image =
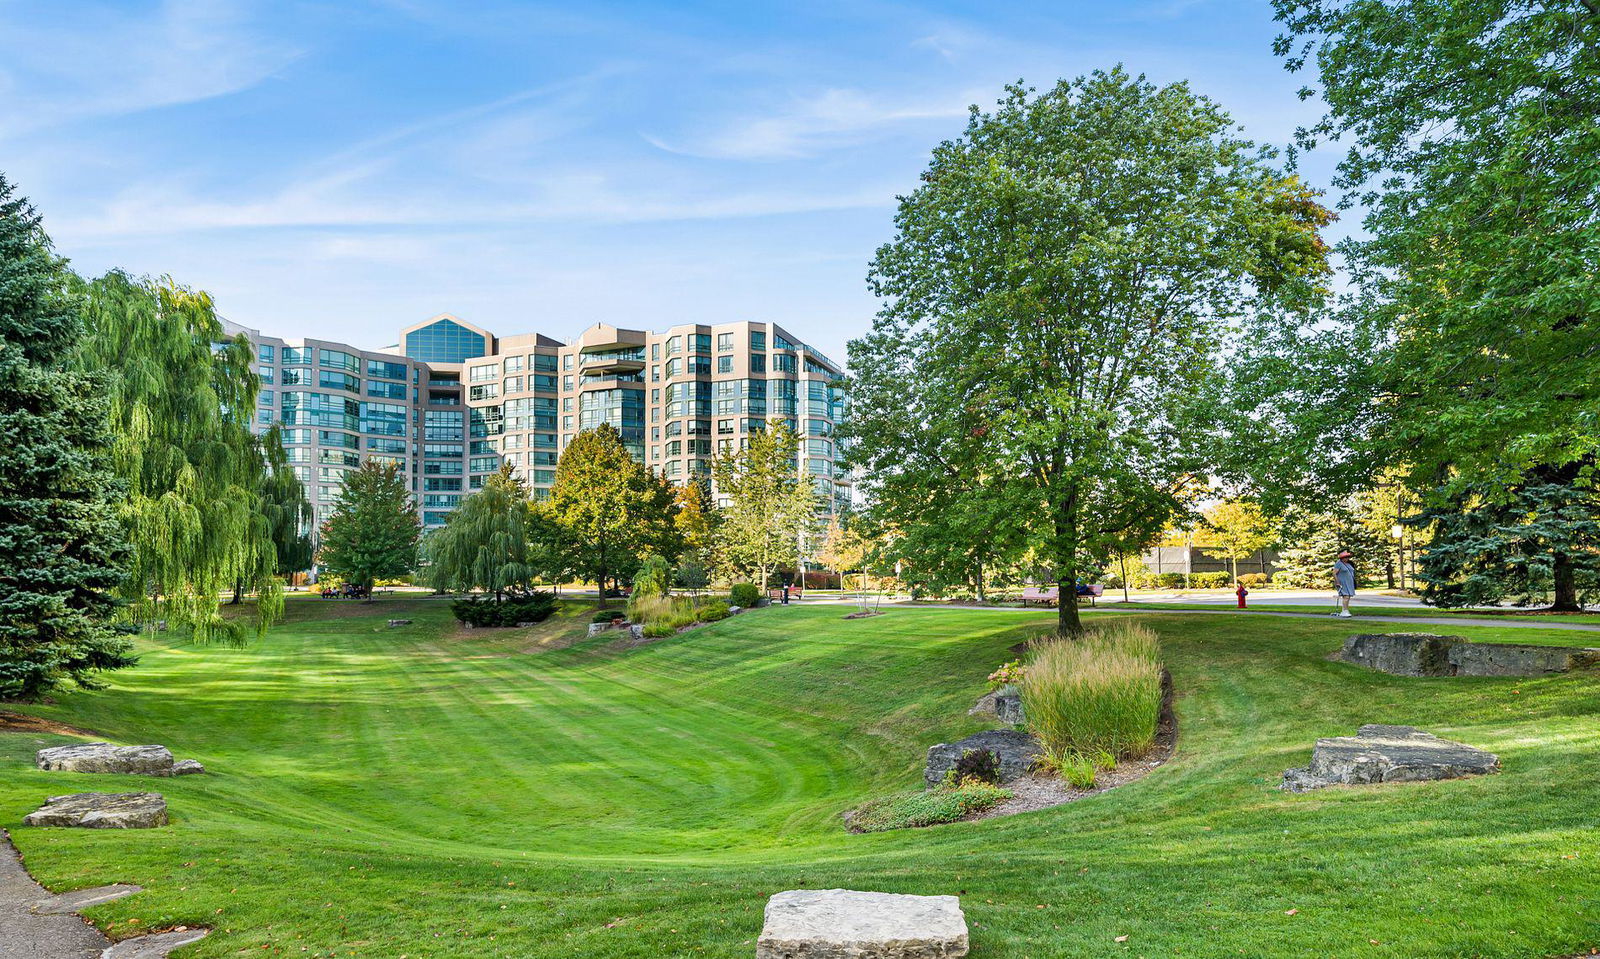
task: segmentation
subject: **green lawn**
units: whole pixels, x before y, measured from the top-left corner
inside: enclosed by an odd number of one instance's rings
[[[15,824],[46,795],[92,788],[127,790],[146,781],[33,771],[32,751],[63,738],[0,732],[0,813],[35,874],[55,891],[124,880],[148,891],[89,911],[117,936],[150,926],[209,924],[219,931],[181,956],[568,957],[752,956],[766,896],[789,887],[835,887],[963,896],[976,957],[1131,956],[1556,956],[1600,944],[1600,675],[1521,680],[1394,678],[1326,660],[1351,624],[1277,618],[1137,614],[1160,631],[1179,694],[1179,755],[1142,781],[1073,805],[1005,819],[872,835],[847,835],[838,815],[863,799],[916,786],[926,745],[982,728],[964,713],[1011,645],[1051,623],[1051,613],[895,609],[880,617],[846,622],[843,607],[770,608],[636,649],[619,649],[609,637],[558,648],[581,632],[582,614],[532,633],[455,630],[444,602],[408,599],[366,605],[295,598],[288,623],[244,650],[156,645],[107,692],[68,694],[30,711],[132,743],[161,742],[206,764],[210,775],[149,783],[167,794],[175,822],[166,830],[119,832],[20,829]],[[1373,721],[1411,723],[1500,752],[1506,772],[1475,780],[1286,795],[1275,788],[1282,769],[1306,761],[1312,741]],[[1487,628],[1472,635],[1570,641],[1570,634]],[[417,624],[388,630],[383,621],[401,615]]]

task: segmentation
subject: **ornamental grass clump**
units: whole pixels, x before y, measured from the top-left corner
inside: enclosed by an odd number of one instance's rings
[[[1148,628],[1128,622],[1092,629],[1076,640],[1055,639],[1038,646],[1028,661],[1021,685],[1022,702],[1029,726],[1048,755],[1064,760],[1071,756],[1092,758],[1107,753],[1112,761],[1143,755],[1154,745],[1161,705],[1161,668],[1158,639]]]

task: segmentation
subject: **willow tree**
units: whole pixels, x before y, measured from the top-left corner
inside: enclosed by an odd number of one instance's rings
[[[429,583],[437,589],[453,592],[481,590],[492,595],[497,603],[508,593],[524,593],[548,570],[553,543],[542,517],[531,508],[528,487],[513,474],[510,466],[502,466],[499,472],[486,478],[482,489],[466,497],[450,515],[445,526],[429,534],[425,544]]]
[[[96,672],[132,665],[131,645],[115,626],[115,592],[122,580],[129,544],[115,512],[120,490],[109,461],[110,439],[101,382],[62,363],[81,331],[75,303],[67,292],[66,270],[51,251],[37,214],[0,175],[0,557],[0,699],[35,698],[68,681],[93,687]]]
[[[283,610],[272,523],[262,508],[262,474],[266,467],[250,427],[258,389],[253,353],[245,337],[227,338],[209,295],[176,285],[169,279],[154,281],[115,271],[81,286],[85,331],[76,357],[83,368],[104,376],[113,434],[112,463],[128,489],[120,511],[133,543],[133,560],[124,593],[139,620],[163,618],[192,631],[197,640],[243,641],[242,624],[219,615],[219,595],[240,586],[258,594],[256,630],[261,633]]]
[[[1018,543],[1050,572],[1067,598],[1079,576],[1096,569],[1136,532],[1163,527],[1213,458],[1225,341],[1240,318],[1312,295],[1326,267],[1316,229],[1319,210],[1299,184],[1272,167],[1270,154],[1238,136],[1226,112],[1180,83],[1158,88],[1119,69],[1056,85],[1042,94],[1012,86],[992,114],[973,109],[963,136],[938,146],[917,190],[899,200],[895,237],[876,252],[868,281],[883,303],[870,336],[850,344],[853,413],[846,430],[882,520],[902,527],[944,525],[942,513],[916,505],[938,499],[945,476],[979,477],[988,525],[973,529],[964,510],[956,534],[981,542]],[[1075,603],[1061,602],[1058,627],[1065,634],[1081,630]]]

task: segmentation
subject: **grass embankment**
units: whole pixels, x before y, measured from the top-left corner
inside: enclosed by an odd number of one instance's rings
[[[1600,613],[1552,613],[1531,609],[1500,608],[1496,609],[1455,609],[1435,607],[1408,607],[1381,605],[1353,605],[1349,608],[1353,615],[1387,616],[1401,618],[1476,619],[1529,623],[1600,625]],[[1106,605],[1107,609],[1228,611],[1231,607],[1221,603],[1150,602],[1136,599],[1128,603],[1118,602]],[[1256,611],[1330,615],[1333,605],[1331,601],[1322,607],[1288,603],[1272,603],[1270,599],[1258,601],[1251,599],[1247,609]],[[1596,642],[1600,644],[1600,635],[1596,635]]]
[[[782,889],[836,887],[963,896],[976,956],[1013,959],[1106,954],[1216,956],[1532,956],[1570,954],[1600,944],[1600,841],[1594,797],[1600,784],[1600,675],[1530,679],[1401,679],[1325,660],[1352,625],[1296,619],[1134,614],[1157,630],[1179,694],[1180,747],[1174,759],[1130,786],[1042,812],[922,830],[852,836],[841,827],[841,810],[917,785],[926,746],[983,728],[965,713],[1011,645],[1050,626],[1052,613],[896,609],[876,618],[846,622],[839,607],[763,609],[633,650],[618,651],[605,636],[544,652],[513,632],[456,630],[442,601],[292,602],[290,622],[244,650],[156,644],[106,692],[70,694],[28,711],[130,743],[161,742],[206,764],[209,775],[151,782],[33,771],[33,750],[69,739],[34,731],[0,734],[0,812],[35,874],[55,891],[126,880],[147,891],[88,911],[118,936],[151,926],[204,923],[219,930],[183,956],[749,957],[767,895]],[[1283,768],[1304,763],[1316,736],[1349,733],[1362,722],[1406,722],[1500,752],[1502,775],[1454,782],[1285,794],[1275,788]],[[142,787],[167,793],[174,821],[169,829],[123,832],[19,829],[18,820],[50,793]],[[1523,641],[1561,634],[1506,628],[1472,632]],[[386,618],[415,618],[414,626],[385,628]]]

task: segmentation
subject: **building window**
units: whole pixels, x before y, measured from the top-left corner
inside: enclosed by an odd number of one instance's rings
[[[319,371],[318,385],[324,389],[333,389],[351,392],[360,392],[360,382],[358,378],[348,373],[325,369]]]
[[[487,364],[469,367],[469,382],[487,382],[499,379],[499,367],[495,364]]]
[[[688,337],[690,352],[697,353],[709,353],[711,349],[711,334],[693,334]]]
[[[286,346],[281,348],[281,362],[285,364],[307,364],[311,362],[309,348],[295,348]]]
[[[404,334],[404,353],[410,358],[432,363],[461,363],[472,357],[482,356],[488,353],[486,338],[450,320],[441,319]]]
[[[272,384],[274,381],[274,371],[272,367],[264,366],[258,368],[258,375],[259,379],[262,384]]]
[[[717,334],[717,346],[718,352],[731,352],[734,348],[734,334],[730,332],[726,332]]]
[[[366,366],[368,376],[397,380],[406,380],[406,368],[404,364],[368,359]]]
[[[358,359],[353,355],[339,351],[319,349],[318,354],[318,365],[327,369],[343,370],[353,373],[359,373],[360,367]]]
[[[523,357],[519,356],[507,357],[503,362],[503,369],[506,374],[516,373],[522,371],[524,362]]]
[[[260,405],[273,405],[275,400],[274,392],[271,390],[261,390],[258,397]]]
[[[763,373],[767,372],[766,356],[763,354],[752,354],[749,359],[751,373]]]
[[[717,363],[717,373],[724,374],[733,372],[733,357],[730,355],[719,356]]]
[[[264,344],[258,346],[258,360],[262,363],[270,363],[274,362],[276,352],[273,346]]]

